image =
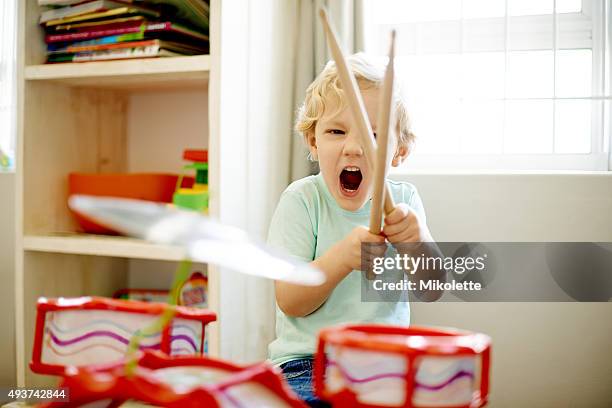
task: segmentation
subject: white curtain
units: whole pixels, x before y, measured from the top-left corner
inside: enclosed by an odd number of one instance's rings
[[[236,15],[235,4],[223,11],[229,20],[220,25],[231,39],[248,38],[245,42],[224,43],[222,50],[229,61],[222,72],[230,85],[247,91],[247,101],[244,114],[238,110],[242,106],[234,97],[222,99],[228,101],[227,110],[233,114],[228,120],[235,125],[235,117],[246,117],[246,144],[247,181],[243,180],[247,191],[246,217],[241,224],[236,222],[235,211],[228,215],[236,225],[244,226],[253,236],[266,239],[269,222],[281,194],[290,182],[316,171],[316,167],[307,160],[307,151],[301,138],[293,130],[296,109],[303,101],[305,90],[330,58],[318,14],[319,6],[326,7],[346,52],[350,53],[363,49],[362,32],[362,0],[262,0],[255,3],[244,1],[246,7],[242,22]],[[275,310],[274,289],[271,281],[250,277],[232,277],[225,275],[224,279],[232,283],[225,298],[240,296],[240,307],[221,309],[221,321],[227,322],[221,331],[222,357],[243,363],[257,361],[266,357],[268,343],[275,338]],[[243,158],[237,149],[228,152],[227,160],[220,159],[228,166]],[[223,169],[220,174],[229,173]]]
[[[2,0],[0,3],[0,171],[12,170],[14,164],[15,146],[16,123],[15,110],[15,100],[16,80],[15,76],[16,46],[16,0]]]
[[[295,42],[293,103],[294,109],[291,123],[295,123],[295,110],[303,102],[305,90],[331,57],[328,49],[318,13],[320,6],[326,7],[331,21],[335,28],[341,45],[347,54],[364,50],[364,43],[363,0],[297,0],[295,4],[296,19],[295,30]],[[307,149],[301,138],[294,132],[291,145],[290,182],[317,171],[316,163],[312,163],[307,160]]]

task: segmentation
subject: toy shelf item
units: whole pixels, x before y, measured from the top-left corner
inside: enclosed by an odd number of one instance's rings
[[[115,174],[103,174],[69,173],[69,194],[86,194],[96,196],[123,197],[163,203],[171,203],[177,184],[187,189],[193,185],[194,181],[192,177],[185,177],[173,174],[136,173],[132,174],[121,173]],[[96,234],[117,235],[117,231],[100,225],[77,211],[73,212],[83,232]]]
[[[162,303],[151,303],[92,297],[74,298],[38,299],[36,325],[32,360],[30,366],[33,372],[44,374],[62,374],[67,366],[83,366],[95,364],[109,364],[122,360],[127,352],[130,339],[149,326],[172,306]],[[140,350],[159,350],[171,356],[182,355],[197,355],[202,354],[205,337],[205,325],[216,320],[216,315],[213,311],[178,306],[173,308],[174,313],[169,325],[157,332],[145,336],[140,345]]]
[[[113,294],[113,299],[130,300],[134,300],[144,302],[160,302],[162,303],[167,301],[170,291],[166,290],[149,289],[129,288],[125,288],[117,291]]]
[[[153,405],[173,408],[208,407],[245,407],[256,408],[267,407],[290,408],[306,408],[305,404],[301,402],[283,381],[279,372],[267,363],[262,363],[247,367],[241,367],[224,361],[201,357],[167,357],[158,352],[146,351],[139,359],[133,373],[127,374],[124,362],[109,366],[93,367],[69,368],[64,375],[60,387],[69,389],[69,401],[63,402],[58,401],[47,404],[46,407],[75,407],[98,401],[112,401],[111,406],[119,406],[123,401],[131,400]]]
[[[483,334],[466,332],[453,329],[443,329],[373,325],[345,325],[320,331],[314,371],[314,382],[317,395],[337,406],[370,407],[481,407],[487,403],[489,390],[490,354],[490,338]]]
[[[185,209],[189,209],[197,211],[207,212],[209,199],[208,190],[208,150],[184,150],[183,159],[192,162],[192,164],[184,166],[182,170],[195,170],[195,181],[192,187],[185,188],[182,184],[183,175],[180,176],[176,185],[176,190],[173,196],[172,202],[177,206]]]

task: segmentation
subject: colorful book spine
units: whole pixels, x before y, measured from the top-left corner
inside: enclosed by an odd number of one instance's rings
[[[48,53],[71,53],[91,50],[91,46],[96,46],[107,45],[125,42],[130,42],[144,39],[144,30],[139,32],[103,37],[92,40],[79,42],[65,46],[60,46],[53,44],[48,44]]]
[[[89,31],[76,32],[63,34],[54,34],[46,35],[45,40],[47,44],[59,42],[78,41],[96,38],[116,35],[120,35],[139,32],[144,29],[145,24],[138,22],[137,24],[123,25],[112,27],[97,29],[95,28]]]
[[[92,51],[106,50],[111,49],[126,48],[141,47],[153,45],[159,45],[159,40],[145,40],[143,41],[132,41],[116,43],[104,44],[97,44],[82,46],[72,47],[74,46],[67,46],[71,50],[61,51],[63,53],[74,53]]]
[[[169,51],[160,49],[159,44],[130,48],[111,49],[105,50],[76,53],[74,54],[61,54],[49,56],[48,62],[52,63],[61,62],[82,62],[93,61],[114,60],[153,57],[172,56],[181,55]]]
[[[208,36],[202,34],[176,24],[169,22],[151,22],[149,23],[142,23],[114,26],[99,28],[77,32],[61,34],[50,34],[45,37],[45,42],[48,44],[60,42],[64,42],[79,41],[108,36],[135,33],[143,31],[146,33],[161,33],[166,32],[180,34],[195,40],[208,41]]]

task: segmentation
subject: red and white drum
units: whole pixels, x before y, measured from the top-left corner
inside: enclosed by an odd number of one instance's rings
[[[379,325],[346,325],[321,330],[315,362],[314,379],[316,392],[319,397],[339,406],[380,407],[480,407],[486,405],[489,391],[490,349],[491,340],[487,335],[456,330],[415,327],[399,327]]]
[[[60,387],[68,389],[69,400],[65,402],[56,401],[45,405],[49,408],[89,406],[97,406],[96,402],[104,402],[105,406],[118,406],[125,401],[129,400],[149,405],[173,408],[209,407],[238,408],[244,407],[255,408],[269,407],[290,408],[307,408],[282,380],[280,372],[269,364],[262,363],[247,367],[240,367],[223,361],[202,357],[170,357],[157,352],[146,351],[138,361],[132,372],[128,373],[124,362],[113,366],[71,368],[67,369]]]
[[[35,373],[62,375],[66,366],[80,366],[115,363],[123,359],[128,348],[129,341],[137,332],[150,326],[165,312],[170,308],[168,304],[131,301],[92,297],[39,299],[37,305],[37,314],[32,361],[30,367]],[[173,317],[165,328],[144,337],[139,346],[141,350],[158,350],[172,356],[203,354],[206,324],[216,320],[216,314],[210,310],[182,307],[174,307]]]

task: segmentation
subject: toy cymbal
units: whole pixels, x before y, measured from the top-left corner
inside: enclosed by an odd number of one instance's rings
[[[322,272],[305,263],[293,259],[251,239],[245,231],[235,227],[224,225],[196,212],[173,208],[163,204],[140,200],[80,195],[74,195],[68,200],[71,209],[85,216],[114,229],[126,235],[161,244],[179,246],[187,249],[188,257],[194,261],[214,264],[246,274],[305,285],[317,286],[324,282],[325,278]]]

